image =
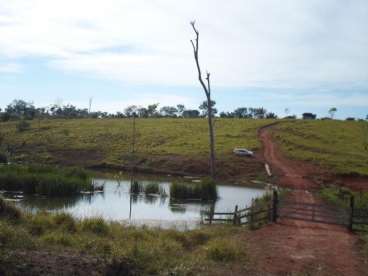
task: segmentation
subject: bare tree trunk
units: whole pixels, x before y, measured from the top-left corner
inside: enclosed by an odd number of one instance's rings
[[[193,47],[194,56],[197,68],[199,81],[205,93],[207,100],[207,110],[209,130],[210,152],[210,174],[213,180],[215,177],[215,142],[213,122],[213,114],[211,97],[210,74],[209,72],[206,73],[206,77],[207,85],[203,80],[200,66],[199,61],[199,32],[195,26],[195,20],[190,23],[196,35],[195,42],[191,39],[191,43]]]

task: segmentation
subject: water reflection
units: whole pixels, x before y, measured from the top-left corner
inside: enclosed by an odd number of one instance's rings
[[[71,213],[75,217],[81,218],[97,216],[101,216],[106,219],[121,221],[131,220],[135,224],[140,224],[145,221],[172,222],[183,222],[194,225],[198,222],[201,218],[211,207],[218,211],[232,211],[235,205],[242,207],[248,206],[253,198],[262,195],[264,191],[260,189],[232,186],[218,185],[218,189],[219,199],[215,202],[187,201],[174,201],[169,197],[170,181],[163,181],[159,182],[160,189],[167,195],[156,195],[140,193],[130,193],[130,180],[120,180],[95,179],[94,182],[98,185],[104,185],[104,191],[99,193],[89,194],[83,194],[76,196],[64,198],[54,198],[32,195],[24,195],[23,200],[16,202],[17,205],[26,210],[33,212],[42,210],[55,212],[60,211]],[[139,180],[140,185],[148,185],[154,182],[147,180]]]

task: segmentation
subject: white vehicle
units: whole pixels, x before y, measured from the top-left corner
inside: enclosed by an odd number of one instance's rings
[[[251,151],[245,148],[234,148],[233,152],[235,155],[242,156],[246,156],[250,157],[254,156],[254,153]]]

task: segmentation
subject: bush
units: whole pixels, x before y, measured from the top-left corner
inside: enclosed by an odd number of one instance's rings
[[[23,132],[30,129],[30,123],[28,121],[24,120],[20,120],[16,125],[16,128],[18,132]]]
[[[189,199],[212,200],[217,200],[217,191],[216,184],[212,181],[208,179],[203,179],[200,183],[192,184],[181,183],[175,182],[171,185],[170,192],[170,196],[175,199]]]

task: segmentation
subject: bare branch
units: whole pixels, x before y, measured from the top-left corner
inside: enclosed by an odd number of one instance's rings
[[[195,46],[193,40],[191,40],[192,46],[193,46],[194,56],[197,68],[198,74],[198,78],[200,83],[204,90],[207,97],[209,96],[209,92],[207,87],[202,78],[201,67],[200,69],[199,58],[198,50],[199,48],[199,33],[197,29],[195,27],[195,21],[192,21],[191,24],[195,33],[196,33],[196,42]]]
[[[193,48],[194,53],[196,53],[196,50],[193,40],[190,40],[191,43]]]
[[[211,92],[210,79],[210,74],[208,71],[207,74],[206,78],[207,82],[208,93],[210,96]]]

